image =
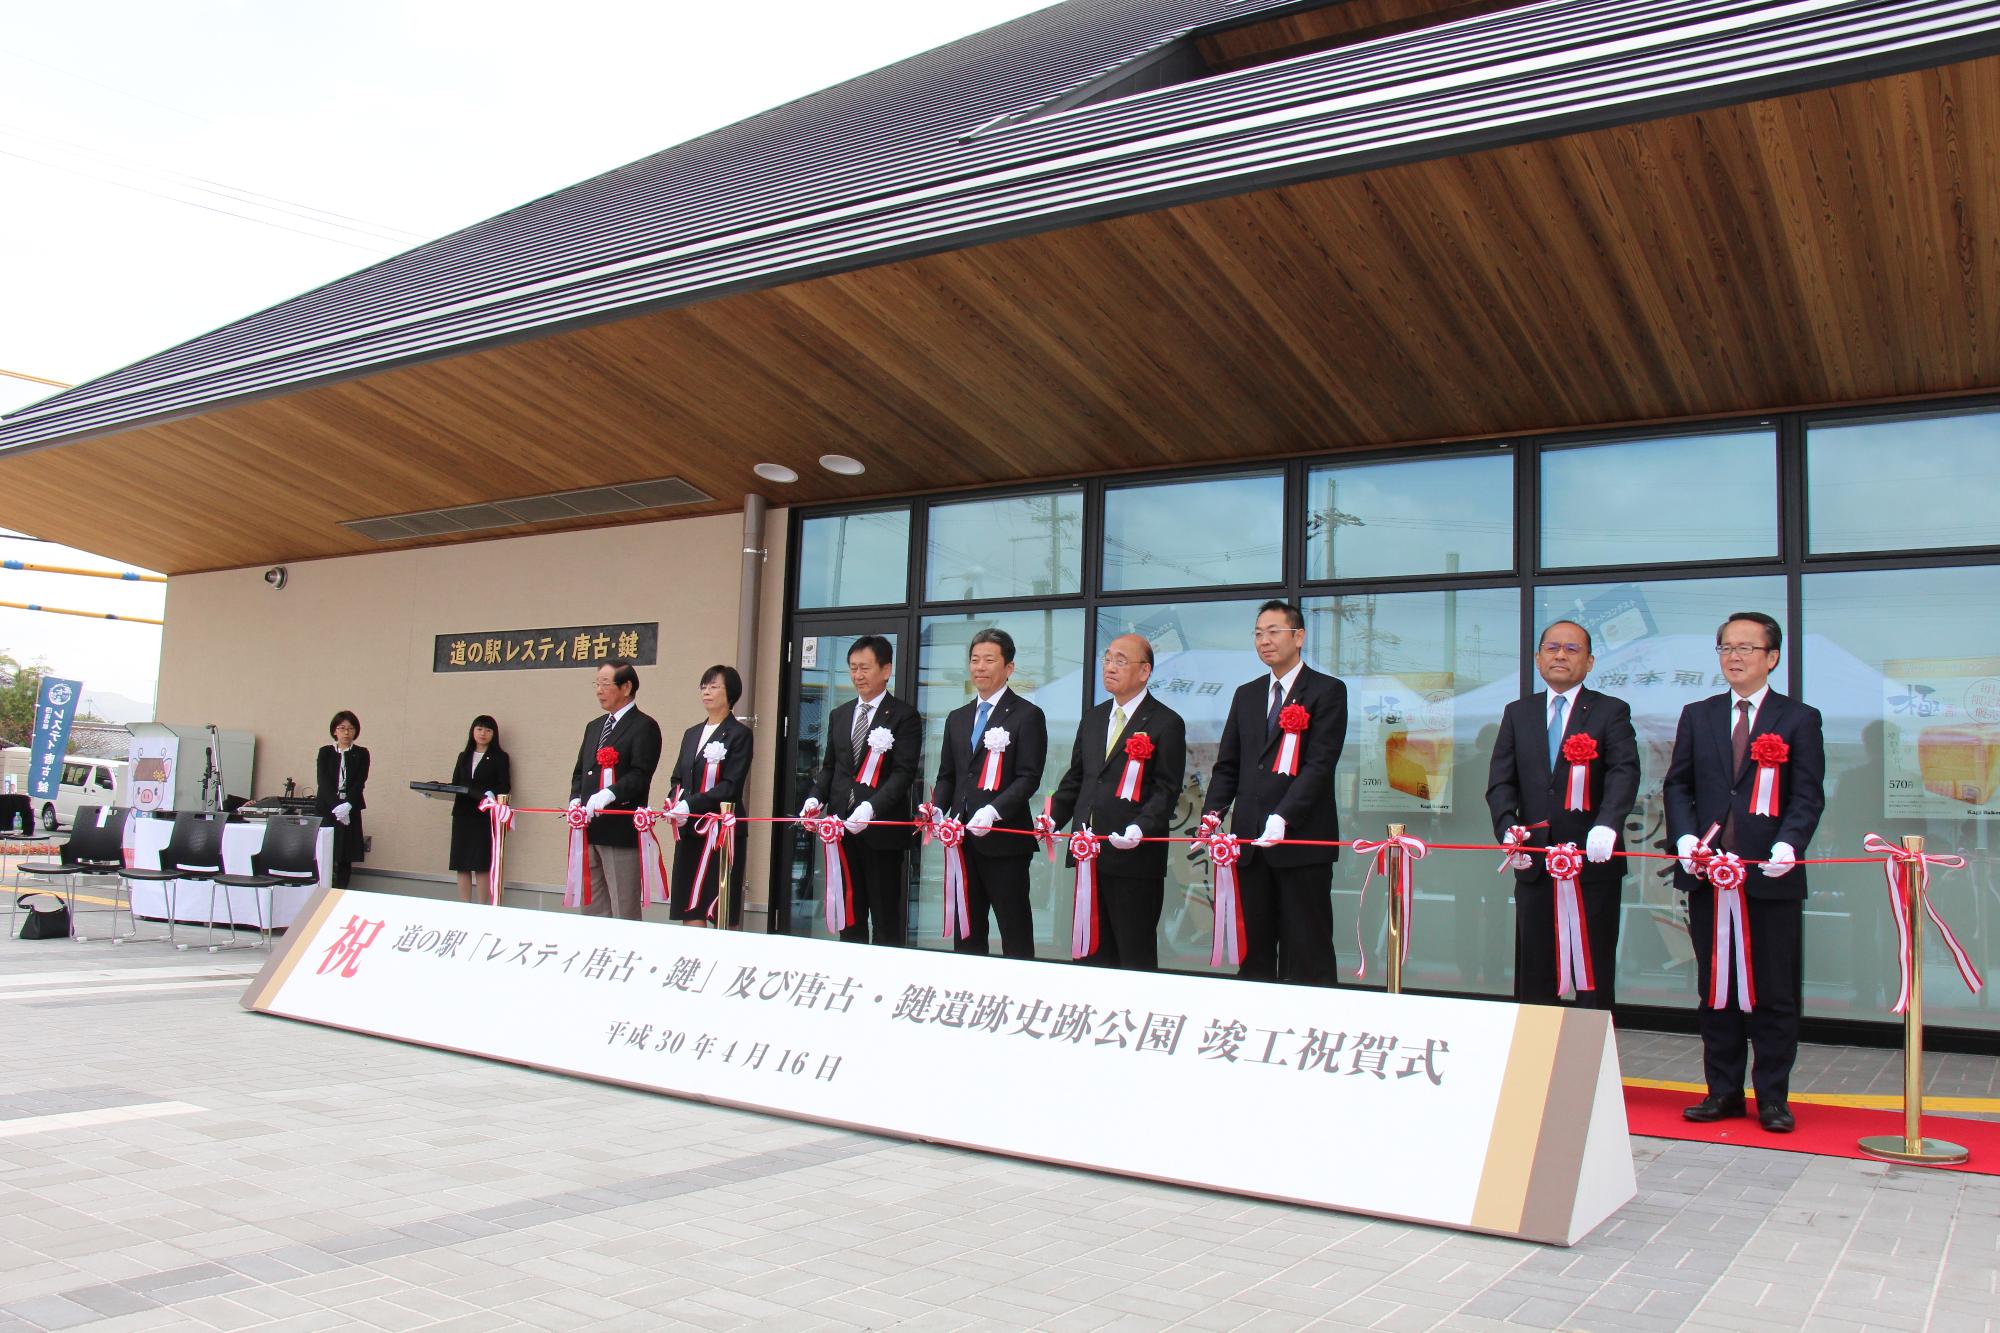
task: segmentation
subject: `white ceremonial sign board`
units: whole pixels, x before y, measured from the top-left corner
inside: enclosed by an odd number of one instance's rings
[[[331,889],[319,892],[242,1000],[247,1009],[735,1107],[1155,1180],[1558,1244],[1574,1243],[1635,1195],[1635,1175],[1609,1018],[1600,1012],[1145,973],[643,923]]]

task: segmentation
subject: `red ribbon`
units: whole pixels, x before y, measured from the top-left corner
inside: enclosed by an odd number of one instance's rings
[[[848,928],[854,917],[853,889],[843,843],[844,821],[838,816],[828,815],[820,818],[809,817],[799,821],[818,837],[823,847],[825,870],[824,896],[825,900],[824,920],[829,931],[836,935]]]
[[[1283,737],[1272,771],[1279,774],[1294,776],[1298,774],[1302,734],[1310,724],[1310,713],[1301,705],[1294,703],[1283,706],[1280,712],[1279,724]]]
[[[1747,867],[1734,852],[1708,853],[1697,860],[1698,874],[1707,878],[1715,892],[1714,925],[1711,946],[1711,977],[1708,1001],[1710,1009],[1720,1009],[1729,1006],[1733,978],[1737,1007],[1743,1012],[1750,1012],[1756,1003],[1746,893]]]
[[[698,907],[710,862],[723,839],[733,837],[738,820],[736,813],[713,812],[699,816],[696,821],[696,832],[705,838],[701,857],[689,890],[690,896],[685,906],[690,911]],[[712,919],[720,902],[720,892],[707,915]]]
[[[511,829],[514,816],[512,808],[489,793],[481,801],[477,809],[488,814],[490,833],[490,851],[488,872],[490,905],[500,906],[503,881],[504,843],[506,833]]]
[[[1406,963],[1413,929],[1414,885],[1414,862],[1426,856],[1429,848],[1422,840],[1410,835],[1402,835],[1379,841],[1357,839],[1351,844],[1357,855],[1372,856],[1357,906],[1357,949],[1359,964],[1356,974],[1357,979],[1366,979],[1366,949],[1362,934],[1362,923],[1368,887],[1376,873],[1388,874],[1388,850],[1391,846],[1400,847],[1404,853],[1398,860],[1396,882],[1388,887],[1401,904],[1403,925],[1400,960]]]
[[[1247,955],[1246,927],[1235,868],[1242,854],[1237,835],[1213,831],[1197,840],[1206,848],[1214,877],[1214,923],[1210,966],[1241,965]]]
[[[1068,842],[1069,853],[1076,860],[1076,875],[1073,906],[1072,959],[1081,959],[1095,953],[1100,943],[1094,863],[1101,850],[1101,838],[1086,827],[1073,833]]]
[[[1056,860],[1058,836],[1052,814],[1053,795],[1049,795],[1044,798],[1043,811],[1033,819],[1033,835],[1045,852],[1051,864]]]
[[[1583,852],[1573,842],[1550,847],[1546,856],[1546,867],[1554,883],[1554,920],[1559,996],[1568,998],[1581,991],[1594,991],[1594,976],[1588,944],[1588,924],[1581,893],[1580,878],[1584,862]]]
[[[1757,737],[1751,746],[1750,757],[1758,764],[1748,813],[1775,818],[1779,813],[1780,773],[1779,766],[1789,761],[1789,745],[1776,734],[1767,733]]]
[[[1913,953],[1906,883],[1896,870],[1899,863],[1908,867],[1907,873],[1915,878],[1920,888],[1927,888],[1931,864],[1953,869],[1963,868],[1967,863],[1963,856],[1918,853],[1893,844],[1870,832],[1863,840],[1864,850],[1884,857],[1883,867],[1899,940],[1899,962],[1901,981],[1898,997],[1892,1012],[1899,1015],[1906,1011],[1913,988]],[[1983,989],[1983,979],[1957,938],[1937,910],[1928,892],[1922,897],[1927,914],[1940,933],[1969,991],[1975,995]]]
[[[573,806],[565,811],[565,821],[569,830],[564,902],[564,906],[577,907],[589,906],[593,900],[588,866],[587,827],[591,813],[582,806]]]
[[[944,919],[942,937],[948,940],[968,938],[970,934],[970,915],[967,892],[968,881],[963,846],[965,827],[962,822],[933,809],[933,821],[926,829],[926,841],[934,834],[944,852]]]
[[[1590,809],[1589,800],[1589,763],[1598,757],[1598,749],[1594,737],[1578,732],[1562,741],[1561,756],[1570,763],[1566,786],[1564,810],[1586,812]]]
[[[978,786],[980,790],[998,791],[1001,779],[1002,759],[1005,750],[987,747]]]
[[[867,756],[856,775],[856,784],[873,788],[879,784],[884,757],[887,751],[870,745]]]

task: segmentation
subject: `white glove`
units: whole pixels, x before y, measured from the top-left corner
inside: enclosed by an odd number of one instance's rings
[[[336,805],[332,811],[333,817],[340,823],[344,825],[349,824],[352,810],[351,803],[343,802]]]
[[[684,799],[677,801],[666,813],[667,817],[677,826],[684,825],[690,816],[690,808]]]
[[[966,823],[966,832],[975,837],[987,836],[999,819],[998,811],[991,805],[985,805],[975,812]]]
[[[845,828],[848,833],[857,834],[866,829],[872,821],[873,814],[872,801],[862,801],[845,820]]]
[[[1590,828],[1586,842],[1586,859],[1592,863],[1604,863],[1610,859],[1614,850],[1617,837],[1616,831],[1608,826],[1598,825]]]
[[[801,809],[798,818],[803,819],[813,818],[823,807],[821,802],[815,797],[808,797]]]
[[[1264,829],[1253,845],[1260,847],[1269,847],[1284,839],[1286,831],[1286,820],[1281,816],[1272,813],[1267,819]]]
[[[1699,839],[1692,834],[1683,834],[1677,840],[1676,851],[1681,869],[1690,876],[1696,874],[1696,866],[1693,857],[1694,850],[1699,844]]]
[[[591,795],[584,803],[585,807],[593,817],[611,804],[614,798],[614,792],[609,788],[602,788]]]
[[[1789,873],[1796,867],[1797,857],[1795,849],[1788,843],[1780,841],[1773,844],[1770,852],[1763,866],[1763,874],[1768,877],[1777,878]]]
[[[1516,871],[1531,870],[1535,864],[1533,856],[1524,852],[1516,852],[1508,857],[1505,868]],[[1527,832],[1517,826],[1508,829],[1502,837],[1503,845],[1509,847],[1518,847],[1526,844],[1528,840]]]
[[[1139,846],[1143,837],[1142,829],[1134,822],[1121,833],[1108,835],[1108,840],[1112,847],[1121,850],[1131,850]]]

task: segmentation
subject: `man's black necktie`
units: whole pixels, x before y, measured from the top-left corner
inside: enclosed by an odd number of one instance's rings
[[[1731,770],[1729,781],[1733,786],[1741,772],[1749,750],[1750,736],[1750,701],[1739,699],[1735,703],[1736,718],[1731,735]],[[1735,851],[1734,830],[1734,803],[1732,799],[1720,836],[1721,850]]]
[[[1284,695],[1282,683],[1274,679],[1271,689],[1271,702],[1267,717],[1267,739],[1277,734]]]

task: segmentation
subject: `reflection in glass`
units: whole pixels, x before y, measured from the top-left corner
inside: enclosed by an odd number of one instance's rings
[[[1807,435],[1808,532],[1814,554],[1883,550],[1949,548],[2000,544],[2000,413],[1980,413],[1810,425]]]
[[[1661,789],[1684,705],[1728,689],[1715,656],[1716,629],[1730,613],[1759,609],[1775,616],[1786,631],[1786,656],[1792,649],[1782,577],[1765,577],[1545,586],[1536,591],[1536,629],[1558,618],[1573,619],[1591,633],[1594,664],[1585,682],[1589,688],[1623,699],[1631,708],[1641,765],[1639,795],[1623,836],[1628,850],[1659,851],[1666,845]],[[1670,863],[1635,858],[1624,881],[1616,998],[1623,1003],[1691,1008],[1696,1004],[1693,956],[1684,909],[1672,885]],[[1782,691],[1787,674],[1782,659],[1771,684]]]
[[[1284,482],[1281,474],[1247,477],[1218,477],[1189,482],[1161,483],[1107,489],[1105,500],[1103,580],[1106,591],[1170,587],[1275,583],[1283,578]]]
[[[1073,489],[1046,494],[934,505],[929,509],[925,585],[928,600],[933,602],[1067,594],[1081,590],[1082,492]]]
[[[1350,719],[1335,786],[1343,838],[1382,838],[1391,822],[1428,842],[1489,843],[1493,838],[1483,796],[1501,709],[1518,695],[1519,595],[1510,589],[1308,598],[1305,603],[1307,663],[1344,679]],[[1425,861],[1417,873],[1418,899],[1405,982],[1413,987],[1510,995],[1512,950],[1511,883],[1482,855],[1443,854]],[[1380,877],[1360,900],[1368,865],[1348,852],[1334,867],[1335,943],[1345,979],[1357,970],[1356,921],[1359,910],[1370,979],[1380,978],[1386,925]]]
[[[1547,449],[1541,455],[1541,563],[1544,568],[1735,559],[1776,556],[1778,513],[1774,430],[1763,430]]]
[[[1016,662],[1008,687],[1041,706],[1048,720],[1049,754],[1040,793],[1051,791],[1067,767],[1081,714],[1083,681],[1087,666],[1084,659],[1084,611],[1074,608],[924,618],[919,649],[917,706],[926,721],[925,764],[920,790],[927,800],[937,772],[947,714],[975,697],[965,665],[971,636],[988,627],[1006,630],[1016,641]],[[1071,903],[1069,871],[1037,854],[1030,873],[1030,894],[1038,958],[1069,959]],[[918,897],[912,917],[917,946],[949,950],[952,944],[942,936],[942,856],[934,844],[918,851]],[[998,929],[993,933],[993,950],[998,954]]]
[[[1311,581],[1512,569],[1513,565],[1513,455],[1509,453],[1317,467],[1307,473],[1306,576]]]
[[[807,609],[896,603],[906,600],[909,556],[910,514],[906,508],[810,518],[803,521],[799,559],[799,607]]]
[[[1983,974],[1991,979],[2000,962],[2000,669],[2000,580],[1989,567],[1808,575],[1803,582],[1803,696],[1822,713],[1827,744],[1827,806],[1807,857],[1861,856],[1863,837],[1872,832],[1895,844],[1908,834],[1924,835],[1928,851],[1966,856],[1966,869],[1934,869],[1929,886],[1934,902]],[[1897,942],[1881,871],[1872,865],[1811,866],[1804,942],[1807,1014],[1886,1020],[1898,987]],[[1926,946],[1925,1017],[1954,1026],[2000,1029],[1989,991],[1971,996],[1933,930]]]

